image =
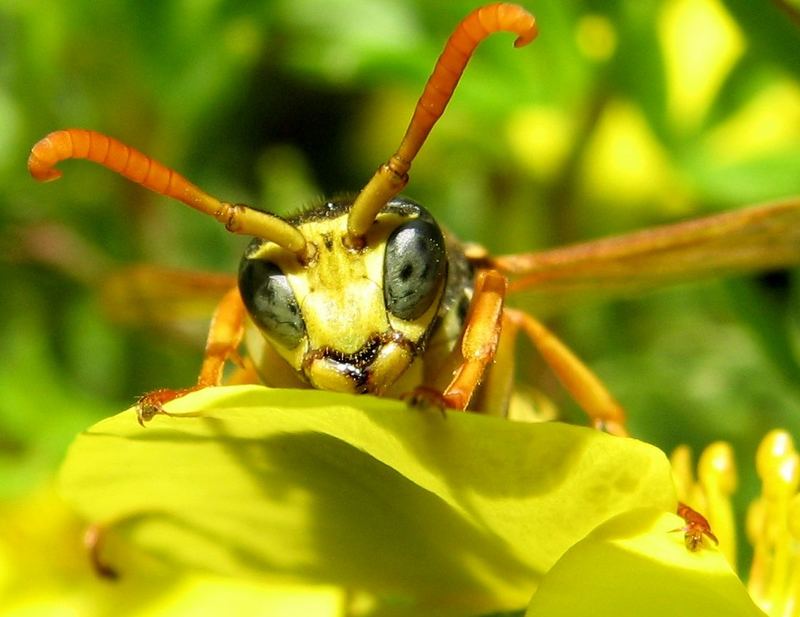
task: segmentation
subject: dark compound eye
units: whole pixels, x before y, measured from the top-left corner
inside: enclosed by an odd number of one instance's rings
[[[384,295],[386,308],[396,317],[406,320],[412,320],[422,315],[433,303],[446,270],[446,258],[443,234],[436,224],[425,220],[415,219],[398,227],[388,238],[386,248],[384,266]]]
[[[275,264],[267,261],[243,257],[239,272],[239,287],[243,302],[255,323],[265,332],[290,349],[298,346],[305,333],[305,325],[296,299],[285,275]]]

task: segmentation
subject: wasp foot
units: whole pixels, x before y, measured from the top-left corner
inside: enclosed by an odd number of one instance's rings
[[[181,397],[191,392],[196,391],[199,387],[193,387],[175,390],[169,389],[158,389],[145,394],[139,397],[136,402],[137,420],[142,427],[154,417],[157,415],[173,416],[169,412],[165,411],[163,407],[166,403]]]
[[[436,389],[426,386],[418,386],[412,391],[402,394],[400,398],[412,407],[424,410],[437,409],[443,417],[446,417],[446,410],[450,408],[444,395]]]

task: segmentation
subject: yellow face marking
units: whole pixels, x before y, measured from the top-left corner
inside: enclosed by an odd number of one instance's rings
[[[421,316],[413,320],[402,320],[390,314],[385,305],[383,286],[385,248],[388,237],[399,225],[415,218],[394,213],[381,213],[368,233],[366,247],[358,252],[345,247],[343,240],[347,233],[347,212],[337,217],[302,222],[298,227],[308,242],[315,247],[312,263],[300,265],[294,256],[272,243],[266,243],[249,259],[264,259],[275,263],[285,275],[299,305],[306,328],[306,337],[293,349],[286,349],[277,341],[270,339],[277,352],[315,387],[335,391],[380,393],[397,380],[413,361],[416,349],[437,315],[439,302],[435,301]],[[443,280],[438,291],[440,296],[444,285]],[[365,366],[354,366],[360,362]]]

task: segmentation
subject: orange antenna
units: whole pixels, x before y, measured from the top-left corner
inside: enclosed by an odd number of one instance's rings
[[[176,172],[153,159],[115,139],[94,131],[79,129],[67,129],[52,132],[33,146],[28,161],[29,172],[36,180],[44,182],[58,179],[63,174],[53,167],[61,161],[69,159],[86,159],[103,166],[152,191],[178,200],[208,215],[225,224],[226,229],[234,233],[254,236],[271,241],[296,254],[301,261],[306,261],[307,243],[300,231],[279,217],[242,205],[223,202],[207,194]]]
[[[348,220],[348,239],[351,246],[357,247],[363,244],[363,238],[378,213],[388,201],[397,195],[406,185],[411,164],[438,118],[442,115],[472,54],[480,42],[494,32],[506,31],[518,34],[514,47],[521,47],[531,42],[538,33],[534,16],[518,5],[506,3],[495,3],[476,9],[463,19],[448,40],[419,100],[404,137],[398,149],[386,164],[382,165],[357,197],[351,209]]]

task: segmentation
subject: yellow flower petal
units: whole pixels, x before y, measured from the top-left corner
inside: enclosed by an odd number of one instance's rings
[[[584,615],[618,617],[640,615],[651,617],[723,617],[765,617],[755,605],[721,553],[715,547],[707,546],[694,553],[686,550],[682,534],[673,531],[684,524],[680,517],[651,510],[638,510],[622,514],[602,525],[570,549],[549,572],[532,599],[526,616],[571,617]]]

